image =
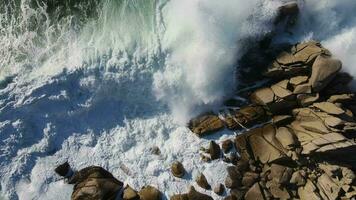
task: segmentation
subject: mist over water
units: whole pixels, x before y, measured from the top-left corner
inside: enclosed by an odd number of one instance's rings
[[[67,159],[77,169],[91,165],[98,165],[106,168],[121,180],[137,188],[147,184],[156,185],[168,196],[176,192],[184,192],[197,171],[205,172],[208,179],[221,182],[224,178],[221,163],[215,162],[204,164],[199,160],[198,150],[201,145],[206,144],[209,140],[196,138],[184,125],[190,117],[218,106],[226,98],[233,94],[235,86],[240,82],[236,79],[237,61],[247,49],[243,44],[252,39],[256,40],[272,30],[272,20],[283,1],[257,0],[248,1],[240,0],[156,0],[148,1],[136,0],[68,1],[52,0],[48,1],[32,0],[9,0],[0,4],[0,191],[9,199],[69,199],[72,187],[61,182],[53,171],[54,166]],[[354,75],[356,18],[351,14],[356,8],[356,2],[352,0],[327,1],[306,0],[298,1],[302,12],[292,35],[278,32],[274,42],[294,42],[311,39],[319,40],[344,62],[345,70]],[[172,180],[169,173],[170,162],[181,159],[186,169],[192,172],[192,177],[180,180]],[[162,152],[162,157],[153,157],[148,150],[153,146],[158,146]],[[131,169],[129,175],[123,168]]]

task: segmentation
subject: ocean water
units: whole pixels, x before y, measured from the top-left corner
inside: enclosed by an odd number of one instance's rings
[[[239,68],[237,62],[247,49],[246,41],[259,39],[272,30],[277,8],[285,1],[259,0],[104,0],[100,1],[48,0],[5,0],[0,3],[0,193],[6,199],[69,199],[73,186],[65,184],[53,171],[56,165],[68,160],[74,169],[79,169],[92,165],[102,166],[112,172],[114,176],[137,189],[147,184],[156,185],[167,197],[175,193],[185,192],[190,184],[194,184],[194,176],[199,172],[203,172],[210,183],[223,183],[226,165],[221,161],[205,163],[200,160],[199,147],[208,144],[209,139],[222,140],[236,134],[230,131],[224,131],[204,139],[198,138],[186,128],[187,121],[193,116],[201,112],[218,108],[223,100],[233,95],[235,87],[239,84],[235,74]],[[352,0],[298,1],[302,11],[292,35],[278,31],[274,42],[294,42],[312,39],[319,40],[344,62],[344,70],[354,75],[356,26],[356,1]],[[173,178],[169,171],[170,165],[175,160],[181,161],[189,173],[182,179]],[[160,156],[152,155],[149,149],[157,145],[162,151]],[[200,190],[218,199],[211,191]]]

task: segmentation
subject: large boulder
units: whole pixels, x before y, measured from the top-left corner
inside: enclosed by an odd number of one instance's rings
[[[84,199],[93,200],[112,200],[116,199],[118,192],[123,188],[123,183],[114,178],[112,174],[104,169],[100,167],[95,166],[91,166],[83,169],[75,173],[69,182],[75,184],[71,198],[73,200],[80,200]]]
[[[312,67],[312,73],[309,81],[313,89],[313,90],[317,92],[322,90],[336,75],[340,70],[342,66],[341,61],[336,59],[333,59],[327,56],[322,56],[322,55],[317,57]]]

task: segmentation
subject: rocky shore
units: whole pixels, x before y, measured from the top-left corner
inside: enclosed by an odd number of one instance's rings
[[[201,137],[223,129],[240,130],[245,130],[233,139],[238,155],[235,159],[224,158],[233,164],[227,168],[228,174],[225,184],[231,194],[224,199],[300,199],[307,200],[328,199],[332,200],[341,199],[351,199],[356,197],[355,167],[356,161],[354,157],[356,150],[355,138],[356,124],[354,113],[356,113],[356,99],[348,85],[352,78],[347,74],[340,71],[342,67],[341,61],[333,57],[329,51],[316,41],[311,41],[293,45],[279,54],[263,75],[271,78],[273,83],[267,86],[257,89],[250,94],[249,104],[224,115],[218,115],[211,113],[203,115],[191,120],[189,127],[196,134]],[[204,160],[216,159],[211,156]]]
[[[256,89],[245,92],[244,96],[248,96],[248,101],[239,104],[231,109],[218,113],[210,112],[202,114],[190,120],[187,127],[200,138],[225,129],[240,132],[231,138],[226,140],[219,144],[212,140],[208,147],[202,147],[200,154],[203,161],[208,162],[212,160],[220,159],[226,162],[227,176],[224,183],[210,183],[202,173],[194,177],[196,184],[203,189],[212,191],[226,200],[267,200],[271,199],[332,200],[356,199],[356,157],[356,122],[355,118],[356,110],[356,96],[349,87],[352,77],[346,73],[342,72],[342,62],[333,56],[331,52],[316,41],[309,41],[291,45],[284,45],[273,52],[276,56],[268,63],[262,63],[266,67],[260,75],[268,80],[266,84]],[[147,186],[138,191],[114,178],[110,173],[99,167],[89,167],[76,172],[69,177],[69,165],[64,164],[55,170],[58,174],[67,178],[69,183],[74,184],[72,199],[114,199],[118,196],[125,200],[155,200],[162,199],[161,191],[152,186]],[[275,21],[276,25],[283,21],[286,32],[295,23],[299,10],[296,3],[290,3],[279,8],[279,14]],[[213,198],[198,191],[191,185],[186,193],[171,195],[170,200],[212,200]],[[186,172],[182,163],[177,161],[171,164],[171,175],[177,178],[182,178]],[[152,154],[160,154],[158,147],[152,149]],[[263,42],[268,42],[268,36]]]

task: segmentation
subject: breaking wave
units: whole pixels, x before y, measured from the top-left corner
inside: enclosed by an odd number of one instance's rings
[[[224,175],[220,170],[224,166],[221,162],[202,163],[197,153],[200,146],[209,140],[195,138],[184,125],[191,116],[220,104],[222,100],[232,95],[239,82],[236,78],[237,60],[247,49],[244,41],[261,38],[272,30],[272,21],[277,9],[285,1],[255,0],[248,1],[238,0],[101,0],[8,0],[0,4],[0,162],[1,192],[4,197],[11,199],[69,199],[72,186],[65,185],[53,172],[53,167],[67,159],[77,169],[90,165],[99,165],[105,167],[121,180],[137,188],[147,184],[154,184],[168,196],[175,192],[184,192],[197,171],[204,172],[209,180],[223,181]],[[347,70],[352,74],[356,74],[352,66],[355,60],[355,37],[356,19],[352,14],[356,7],[354,0],[327,1],[298,1],[301,7],[301,14],[292,36],[277,32],[276,42],[313,39],[320,40],[343,60]],[[176,180],[169,175],[169,165],[174,160],[181,160],[191,175],[186,179]],[[159,146],[163,156],[152,156],[148,149],[153,146]],[[214,136],[220,140],[232,133]]]

